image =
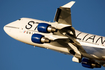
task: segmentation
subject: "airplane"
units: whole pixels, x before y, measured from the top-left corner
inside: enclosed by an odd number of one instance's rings
[[[105,37],[91,34],[86,33],[76,30],[75,29],[72,25],[71,18],[71,8],[75,2],[76,1],[72,1],[64,5],[57,8],[56,13],[54,18],[54,22],[49,22],[35,19],[29,18],[21,18],[4,26],[4,31],[11,37],[17,40],[30,45],[35,46],[52,50],[63,53],[68,55],[72,55],[73,56],[72,61],[79,63],[81,63],[82,66],[88,68],[101,68],[102,66],[105,67]]]

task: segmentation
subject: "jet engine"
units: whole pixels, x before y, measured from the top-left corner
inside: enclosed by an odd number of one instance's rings
[[[88,58],[83,58],[81,63],[83,67],[90,68],[101,68],[101,65],[100,65],[93,60],[87,59]]]
[[[45,33],[56,32],[58,30],[56,28],[51,26],[50,24],[44,23],[39,23],[37,27],[38,31],[41,32]]]
[[[47,38],[40,34],[33,34],[31,38],[31,41],[35,43],[43,44],[44,43],[50,43],[50,40]]]

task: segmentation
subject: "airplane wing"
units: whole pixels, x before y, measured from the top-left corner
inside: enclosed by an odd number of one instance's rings
[[[70,52],[73,56],[72,61],[80,63],[82,60],[83,62],[82,57],[85,57],[85,55],[91,58],[95,58],[93,57],[86,53],[86,52],[81,45],[77,40],[76,33],[75,35],[75,30],[72,26],[71,16],[71,12],[70,8],[72,7],[75,2],[76,1],[72,1],[64,5],[59,7],[56,12],[56,14],[54,20],[56,22],[59,24],[63,24],[68,26],[65,26],[57,31],[61,33],[57,33],[60,34],[61,34],[69,38],[68,42],[67,40],[68,45],[70,48],[69,47],[70,51]],[[101,67],[99,66],[101,65],[105,66],[105,63],[104,65],[103,61],[97,61],[99,60],[90,59],[94,61],[94,63],[98,65],[99,64],[101,64],[97,67]],[[56,40],[56,43],[58,41],[59,43],[59,40]],[[87,59],[84,60],[89,61]],[[56,32],[55,34],[57,34]],[[98,63],[95,63],[96,62]]]
[[[79,42],[76,41],[76,37],[75,30],[72,26],[71,17],[71,12],[70,8],[72,7],[75,2],[76,1],[72,1],[64,5],[57,9],[56,14],[54,20],[54,21],[60,23],[58,24],[70,25],[68,26],[67,26],[59,30],[59,32],[63,35],[68,37],[70,41],[68,43],[69,47],[73,49],[69,51],[71,52],[69,53],[71,53],[75,56],[74,57],[72,60],[76,62],[80,62],[79,59],[81,59],[83,53],[86,53],[84,49],[82,47]]]
[[[54,20],[55,21],[59,23],[70,25],[72,26],[71,19],[71,12],[70,8],[72,7],[75,2],[76,1],[72,1],[64,5],[57,9],[56,14]]]

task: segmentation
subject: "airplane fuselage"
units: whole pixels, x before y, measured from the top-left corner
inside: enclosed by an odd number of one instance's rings
[[[50,24],[55,27],[59,29],[63,27],[61,24],[61,26],[55,22],[52,22],[54,23],[39,20],[25,18],[21,18],[21,19],[6,25],[4,28],[4,29],[6,32],[8,34],[15,39],[20,41],[31,45],[40,47],[49,49],[53,50],[67,54],[71,54],[70,53],[68,49],[69,46],[67,45],[65,45],[65,43],[61,41],[60,42],[62,43],[53,42],[49,44],[50,43],[37,44],[39,43],[33,43],[31,39],[32,34],[36,33],[44,35],[51,40],[55,40],[59,38],[60,39],[67,39],[67,37],[65,36],[61,36],[55,35],[52,33],[44,33],[38,32],[37,27],[39,23],[46,23]],[[89,55],[93,58],[100,59],[105,59],[105,37],[95,35],[81,32],[77,30],[75,30],[76,34],[77,40],[82,46],[88,54],[91,54]],[[85,57],[88,57],[88,55],[84,54]],[[22,23],[25,21],[27,23]],[[61,27],[56,27],[59,25]],[[27,19],[27,21],[25,20]]]

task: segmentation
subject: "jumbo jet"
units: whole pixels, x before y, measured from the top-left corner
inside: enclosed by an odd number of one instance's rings
[[[88,68],[101,68],[102,66],[105,67],[105,37],[100,36],[86,33],[76,30],[75,29],[72,25],[71,18],[71,8],[75,2],[76,1],[72,1],[64,5],[57,8],[54,20],[54,22],[49,22],[35,19],[27,18],[20,18],[20,19],[10,23],[4,26],[4,30],[8,35],[17,40],[30,45],[39,47],[49,49],[66,54],[71,55],[73,56],[72,61],[79,63],[81,63],[82,66]]]

